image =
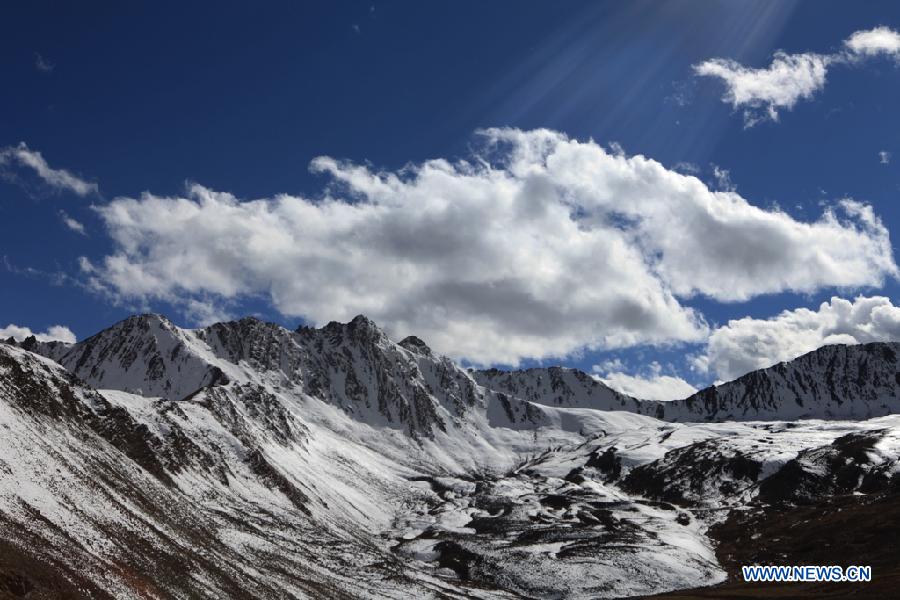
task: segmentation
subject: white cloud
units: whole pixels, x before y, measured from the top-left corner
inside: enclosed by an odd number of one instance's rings
[[[34,171],[43,182],[52,187],[62,190],[67,190],[80,196],[98,193],[98,184],[86,181],[64,169],[54,169],[50,167],[39,151],[29,149],[26,143],[22,142],[16,147],[11,146],[0,148],[0,171],[8,174],[11,166],[26,167]]]
[[[827,54],[811,53],[790,54],[780,51],[775,53],[769,66],[762,68],[747,67],[733,60],[717,58],[707,60],[693,66],[695,75],[718,78],[725,84],[726,90],[723,101],[731,104],[734,109],[742,109],[746,127],[750,127],[764,120],[778,121],[780,110],[793,108],[798,101],[810,99],[825,86],[828,71],[831,66],[843,64],[858,64],[866,58],[884,54],[900,58],[900,34],[886,27],[878,27],[870,30],[854,32],[844,43],[846,50]]]
[[[190,298],[184,304],[183,309],[186,317],[195,325],[199,327],[205,327],[212,324],[227,321],[232,319],[233,315],[214,301]]]
[[[396,335],[417,334],[442,352],[478,363],[516,364],[520,359],[559,357],[584,348],[610,348],[706,339],[704,319],[676,298],[702,294],[721,300],[739,300],[763,293],[788,290],[812,291],[823,286],[873,286],[897,272],[887,231],[868,206],[846,200],[814,222],[798,222],[785,213],[757,208],[735,193],[713,192],[696,178],[676,173],[643,156],[613,155],[594,142],[577,142],[555,132],[507,130],[485,131],[486,147],[467,162],[434,160],[396,172],[376,172],[367,167],[321,157],[312,162],[313,170],[331,175],[334,182],[322,200],[283,195],[245,202],[195,184],[184,197],[119,198],[97,209],[115,243],[116,252],[93,264],[83,261],[90,284],[127,299],[159,299],[177,303],[193,297],[208,301],[266,294],[279,312],[321,324],[365,313]]]
[[[704,375],[708,374],[709,370],[709,357],[701,352],[690,354],[686,357],[690,371]]]
[[[663,374],[661,364],[654,362],[650,364],[649,372],[642,374],[630,374],[620,371],[607,371],[605,367],[609,365],[596,365],[593,370],[599,374],[599,379],[607,385],[620,392],[640,399],[668,401],[685,398],[695,393],[697,389],[682,378],[675,375],[669,375]]]
[[[600,363],[592,366],[592,371],[596,373],[606,373],[616,371],[624,371],[627,367],[620,358],[606,359]]]
[[[82,235],[87,235],[84,225],[80,222],[70,216],[64,211],[60,211],[59,215],[61,219],[66,226],[73,231]]]
[[[68,343],[76,343],[76,337],[72,331],[67,327],[59,325],[51,326],[44,333],[33,332],[30,328],[11,324],[0,329],[0,339],[8,339],[10,336],[20,342],[33,335],[40,341],[46,342],[53,341],[60,341]]]
[[[886,151],[880,151],[879,154],[879,160],[880,164],[889,164],[891,159],[891,153]]]
[[[879,296],[869,297],[860,296],[852,301],[837,297],[821,304],[817,310],[802,308],[785,311],[769,319],[746,318],[729,321],[727,325],[716,329],[709,338],[707,352],[709,368],[719,380],[731,380],[752,370],[768,367],[778,362],[790,360],[827,344],[840,343],[863,343],[875,341],[900,341],[900,307],[894,306],[888,298]]]
[[[683,174],[690,175],[698,175],[701,171],[700,167],[693,163],[687,162],[679,162],[672,167],[673,170]]]
[[[732,181],[730,177],[730,171],[726,169],[718,167],[717,165],[712,165],[713,169],[713,175],[715,183],[715,187],[718,191],[731,192],[736,192],[737,188]]]
[[[695,74],[702,76],[717,77],[726,84],[726,93],[723,100],[729,102],[735,109],[744,108],[745,123],[750,126],[765,118],[778,121],[778,109],[791,109],[799,99],[809,99],[825,85],[827,70],[832,61],[831,57],[812,53],[798,54],[788,54],[778,51],[769,67],[758,69],[745,67],[734,61],[719,58],[708,60],[694,66]]]
[[[859,31],[852,34],[845,42],[845,46],[853,53],[864,56],[872,56],[884,54],[896,57],[900,56],[900,33],[892,30],[885,26],[881,26],[865,31]]]

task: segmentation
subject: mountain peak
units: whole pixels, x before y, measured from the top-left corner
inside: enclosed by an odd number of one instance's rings
[[[332,336],[342,337],[345,335],[358,341],[367,342],[376,342],[383,341],[388,339],[386,333],[373,321],[364,315],[360,314],[347,323],[331,321],[320,330]],[[297,329],[298,333],[319,331],[313,328],[301,327]]]
[[[197,351],[199,347],[195,333],[179,328],[163,315],[152,313],[131,316],[100,332],[78,343],[57,348],[53,343],[39,344],[34,350],[55,360],[82,379],[97,388],[122,390],[148,396],[178,400],[217,379],[216,371]]]
[[[149,323],[147,324],[158,323],[172,325],[173,323],[166,316],[159,313],[143,313],[141,314],[133,315],[123,320],[123,323],[133,322],[134,323]]]
[[[363,314],[359,314],[350,321],[348,325],[355,328],[363,328],[381,331],[380,327],[372,320]]]
[[[399,342],[399,345],[405,349],[411,352],[425,356],[433,356],[433,353],[429,346],[422,340],[416,336],[410,335]]]
[[[154,313],[143,313],[129,316],[119,321],[108,328],[100,332],[94,336],[107,334],[109,332],[149,331],[153,329],[163,329],[172,330],[178,327],[172,321],[162,314]]]

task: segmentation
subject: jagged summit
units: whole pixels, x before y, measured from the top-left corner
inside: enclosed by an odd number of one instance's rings
[[[399,342],[400,346],[414,353],[430,357],[434,355],[430,347],[422,340],[416,336],[410,335]]]
[[[334,321],[330,322],[321,329],[329,335],[338,336],[347,336],[360,342],[373,343],[387,341],[388,337],[384,331],[373,321],[364,315],[357,315],[352,320],[347,323],[342,323]]]
[[[105,330],[116,329],[128,329],[136,327],[144,328],[151,327],[177,327],[166,315],[158,313],[142,313],[129,316],[114,324]]]
[[[380,330],[379,326],[370,318],[363,314],[358,314],[347,324],[356,327],[364,327],[376,329]]]
[[[346,323],[332,322],[321,328],[301,327],[295,331],[252,317],[210,325],[199,329],[181,329],[160,314],[132,316],[83,341],[60,349],[41,344],[33,350],[51,357],[90,384],[100,389],[113,389],[172,400],[192,399],[204,388],[233,385],[240,381],[253,381],[255,386],[270,384],[297,390],[336,406],[363,422],[401,428],[413,435],[429,435],[446,429],[449,423],[462,423],[484,395],[469,375],[447,358],[434,356],[421,341],[413,346],[394,343],[371,319],[361,315]],[[526,414],[512,406],[510,415]]]
[[[673,421],[743,420],[797,418],[863,418],[900,412],[899,344],[878,342],[864,345],[829,345],[790,361],[744,375],[734,381],[707,388],[686,399],[668,402],[639,400],[613,390],[584,371],[563,367],[537,367],[514,371],[495,369],[465,371],[448,359],[436,355],[423,340],[411,335],[396,343],[372,320],[361,314],[346,323],[333,321],[320,328],[302,326],[293,331],[251,316],[194,330],[180,329],[162,314],[148,313],[129,317],[79,343],[40,342],[32,337],[18,345],[53,359],[95,387],[119,389],[172,399],[184,398],[206,386],[230,380],[225,374],[242,364],[255,371],[276,374],[284,385],[297,385],[313,396],[325,396],[351,413],[374,412],[391,423],[402,423],[428,432],[446,419],[424,415],[425,405],[415,397],[443,397],[437,403],[449,403],[457,419],[482,393],[476,387],[543,406],[629,411]],[[443,398],[450,380],[456,382],[450,395]]]
[[[93,386],[98,388],[122,390],[148,396],[157,396],[172,399],[183,398],[217,378],[219,373],[205,360],[190,331],[180,329],[166,317],[158,314],[148,313],[129,317],[82,341],[63,347],[42,346],[35,351],[44,353]]]

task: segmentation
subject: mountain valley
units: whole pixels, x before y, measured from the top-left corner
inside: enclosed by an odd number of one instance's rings
[[[734,585],[736,559],[798,562],[803,544],[779,548],[772,520],[804,524],[820,517],[837,528],[826,506],[852,506],[860,521],[879,518],[870,505],[896,506],[900,466],[900,345],[831,346],[670,403],[633,399],[574,369],[552,367],[510,372],[465,370],[412,336],[396,343],[368,318],[292,330],[251,318],[194,329],[181,329],[160,315],[138,315],[77,343],[7,340],[0,348],[0,598],[287,598],[619,598]],[[750,530],[761,536],[736,544],[734,538]]]

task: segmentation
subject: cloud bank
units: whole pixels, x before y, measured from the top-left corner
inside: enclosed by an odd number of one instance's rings
[[[678,375],[664,374],[660,363],[653,361],[646,372],[637,374],[630,374],[621,370],[622,364],[612,364],[594,365],[593,370],[601,381],[613,389],[639,399],[668,401],[685,398],[695,393],[697,389]]]
[[[764,120],[777,121],[781,109],[791,110],[799,100],[809,100],[825,86],[829,68],[836,65],[856,65],[868,58],[885,55],[900,60],[900,34],[886,27],[877,27],[873,29],[853,33],[845,42],[842,50],[828,54],[808,53],[790,54],[780,51],[775,53],[770,66],[763,68],[751,68],[729,59],[715,58],[694,65],[695,75],[717,78],[723,82],[726,88],[723,101],[732,105],[735,110],[742,109],[746,127],[750,127]]]
[[[85,196],[98,193],[99,189],[96,183],[88,182],[64,169],[55,169],[50,167],[40,152],[31,149],[22,141],[19,145],[0,148],[0,174],[10,177],[14,177],[12,169],[24,167],[31,170],[47,185],[55,189],[68,191],[80,196]]]
[[[804,308],[785,311],[770,319],[745,318],[729,321],[726,326],[716,329],[709,338],[707,351],[708,369],[720,380],[731,380],[752,370],[768,367],[778,362],[790,360],[827,344],[852,344],[879,341],[900,341],[900,307],[894,306],[889,298],[878,296],[868,297],[860,296],[852,301],[837,297],[821,304],[817,311]]]
[[[885,26],[881,26],[870,30],[854,32],[845,42],[845,46],[854,54],[860,56],[868,56],[887,55],[895,58],[900,57],[900,33],[896,32]]]
[[[705,321],[682,300],[698,294],[729,302],[786,290],[810,292],[826,286],[876,286],[897,273],[887,230],[868,205],[842,200],[811,222],[798,221],[782,211],[757,208],[735,192],[710,190],[700,179],[670,170],[654,160],[607,151],[593,141],[581,142],[549,130],[492,129],[481,133],[483,146],[466,161],[430,160],[392,173],[323,156],[312,161],[311,169],[329,176],[331,183],[320,199],[284,195],[247,201],[194,184],[184,197],[120,197],[97,209],[116,247],[99,261],[81,261],[92,285],[120,299],[161,300],[181,304],[264,295],[284,315],[301,317],[317,324],[365,313],[396,335],[417,334],[445,354],[479,364],[517,364],[521,359],[561,357],[583,349],[613,349],[637,345],[705,341],[708,331]]]
[[[20,342],[31,336],[36,337],[38,341],[48,342],[51,341],[60,341],[68,343],[73,343],[77,342],[75,334],[68,327],[59,325],[51,326],[44,333],[34,332],[29,328],[11,324],[0,329],[0,339],[7,339],[11,337]]]

